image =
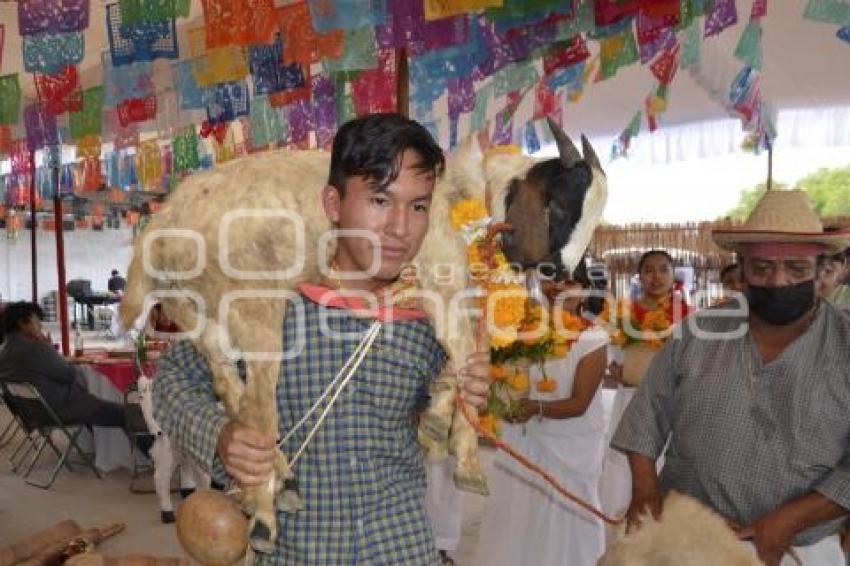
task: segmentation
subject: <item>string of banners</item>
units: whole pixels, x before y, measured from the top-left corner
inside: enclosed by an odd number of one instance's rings
[[[105,187],[123,192],[166,193],[183,175],[244,154],[281,146],[328,148],[338,125],[357,115],[395,110],[400,56],[408,59],[410,115],[427,126],[447,149],[462,137],[476,132],[483,143],[515,143],[535,152],[548,138],[545,117],[561,122],[566,107],[586,95],[594,83],[614,79],[621,69],[640,64],[653,78],[654,86],[643,98],[635,100],[636,112],[611,149],[614,157],[627,155],[632,140],[644,126],[651,132],[661,126],[678,70],[699,68],[701,41],[726,32],[748,10],[750,15],[734,54],[743,64],[723,104],[745,124],[750,150],[765,147],[775,135],[774,122],[760,91],[762,19],[767,16],[767,0],[308,0],[279,6],[272,0],[202,0],[203,23],[178,34],[192,12],[191,0],[122,0],[106,5],[102,15],[93,19],[89,0],[20,0],[17,4],[19,37],[8,37],[8,25],[0,25],[0,62],[9,56],[9,41],[20,41],[24,70],[33,75],[37,100],[23,100],[19,74],[0,75],[0,159],[11,159],[11,172],[0,183],[5,208],[19,206],[18,190],[32,173],[24,153],[40,151],[57,157],[59,144],[76,146],[77,158],[60,189],[65,195],[95,192]],[[110,49],[102,54],[103,84],[84,89],[79,70],[86,51],[86,35],[91,26],[104,26]],[[804,18],[836,26],[837,41],[850,39],[850,6],[841,0],[808,0]],[[140,132],[156,132],[156,139],[140,142]],[[49,191],[46,181],[37,184],[45,201]]]

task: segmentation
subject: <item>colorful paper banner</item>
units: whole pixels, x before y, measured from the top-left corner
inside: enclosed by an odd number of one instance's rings
[[[18,123],[20,111],[20,98],[21,94],[19,84],[18,73],[0,76],[0,124],[7,125],[13,125]]]
[[[104,88],[101,86],[88,89],[83,92],[83,101],[82,108],[76,112],[72,112],[69,116],[69,126],[71,138],[75,140],[87,135],[100,135],[102,127],[102,117],[104,93]]]
[[[47,33],[61,33],[81,31],[89,27],[89,0],[18,0],[18,25],[19,33],[23,36]]]
[[[117,66],[142,61],[152,61],[159,58],[170,59],[177,59],[179,55],[176,27],[174,18],[167,21],[145,21],[130,25],[122,25],[120,5],[116,3],[106,6],[107,12],[106,20],[110,51],[113,65]]]
[[[59,34],[45,34],[23,37],[22,55],[24,63],[24,67],[27,72],[34,73],[54,74],[59,72],[68,65],[76,65],[82,61],[85,50],[84,34],[77,32]]]

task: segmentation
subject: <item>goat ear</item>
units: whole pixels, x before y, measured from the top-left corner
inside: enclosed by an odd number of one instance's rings
[[[555,121],[551,117],[547,117],[547,121],[550,129],[556,141],[562,163],[565,167],[570,168],[583,158],[572,141]]]
[[[585,135],[581,134],[582,150],[585,162],[593,169],[598,169],[599,171],[604,173],[599,159],[594,149]]]

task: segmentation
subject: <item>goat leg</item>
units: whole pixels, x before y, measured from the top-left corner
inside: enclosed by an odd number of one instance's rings
[[[485,496],[490,495],[486,477],[483,472],[478,457],[478,434],[459,407],[454,410],[450,439],[449,443],[451,452],[456,456],[457,462],[453,477],[455,484],[459,489]],[[470,409],[470,417],[477,419],[474,410]]]
[[[279,362],[248,361],[248,380],[240,402],[239,421],[263,434],[276,436],[278,432],[278,419],[276,391],[279,374]],[[276,471],[266,484],[246,488],[243,493],[243,506],[251,515],[249,527],[249,538],[251,546],[257,553],[270,554],[274,552],[277,535],[277,523],[275,502],[279,481]]]

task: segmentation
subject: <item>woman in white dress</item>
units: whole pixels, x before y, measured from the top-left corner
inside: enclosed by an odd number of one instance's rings
[[[639,298],[632,302],[632,316],[639,319],[648,312],[656,309],[665,301],[669,300],[675,291],[674,269],[672,257],[665,251],[656,249],[648,251],[641,256],[637,268],[641,292]],[[631,474],[627,458],[620,452],[607,447],[600,489],[600,495],[603,509],[609,516],[622,516],[629,506],[631,495]],[[626,408],[634,395],[635,387],[622,383],[623,359],[623,348],[611,345],[609,349],[609,373],[619,383],[612,409],[606,437],[606,447],[614,433]],[[681,311],[670,313],[675,321],[689,315],[689,306],[683,301],[675,306]],[[659,470],[663,463],[663,456],[658,463]],[[673,308],[672,300],[669,308]]]
[[[598,328],[583,331],[564,358],[552,358],[545,363],[545,374],[558,382],[556,389],[546,393],[537,391],[533,384],[541,378],[539,367],[532,367],[530,397],[523,405],[522,415],[512,423],[505,423],[502,428],[502,438],[526,457],[546,469],[565,487],[592,505],[599,507],[598,488],[604,454],[605,426],[601,396],[599,388],[605,370],[607,334]],[[540,478],[503,453],[498,452],[491,477],[491,493],[481,528],[475,563],[479,566],[592,566],[604,552],[604,529],[601,521],[566,499]]]

